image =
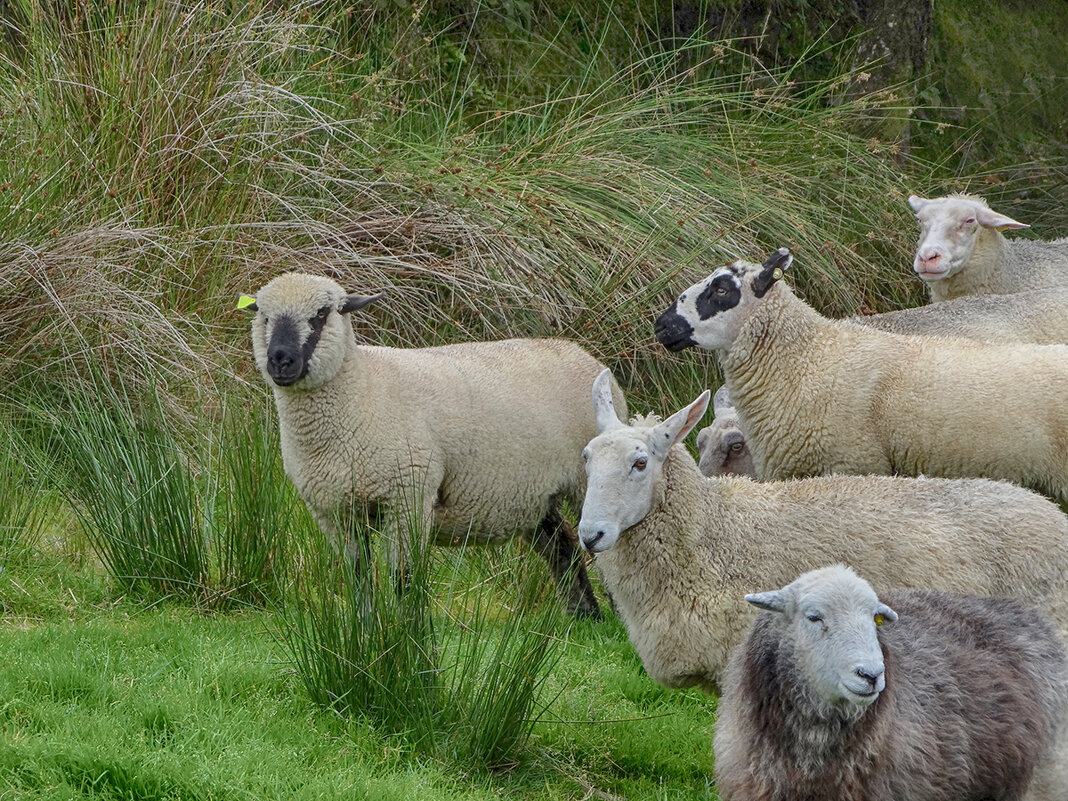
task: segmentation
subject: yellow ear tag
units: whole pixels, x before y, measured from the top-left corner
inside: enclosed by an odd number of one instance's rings
[[[783,276],[783,272],[781,268],[776,268],[772,274],[773,280],[780,280]]]
[[[239,294],[237,305],[237,309],[241,310],[253,305],[256,301],[255,297],[244,294]]]
[[[885,621],[885,617],[881,614],[876,614],[874,617],[874,621],[877,627],[882,626]]]

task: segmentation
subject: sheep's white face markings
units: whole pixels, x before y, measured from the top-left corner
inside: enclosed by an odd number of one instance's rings
[[[642,521],[652,508],[653,491],[663,463],[663,457],[657,457],[649,446],[648,439],[635,428],[620,426],[601,433],[588,444],[584,452],[587,488],[578,530],[580,541],[583,547],[593,553],[605,551],[615,545],[621,533]]]
[[[752,296],[751,287],[747,286],[746,275],[753,266],[759,271],[760,266],[740,261],[718,269],[705,279],[693,285],[679,295],[674,304],[659,317],[656,324],[656,337],[669,350],[678,350],[695,345],[707,349],[725,349],[730,346],[744,317],[744,308]]]
[[[880,601],[868,583],[846,568],[836,566],[806,573],[781,591],[750,596],[751,603],[771,610],[777,602],[783,615],[788,638],[792,639],[800,676],[813,693],[833,708],[861,712],[874,702],[886,685],[883,656],[877,633],[878,625],[896,620],[896,614]]]
[[[965,267],[972,255],[983,228],[996,230],[1025,228],[1029,226],[992,210],[983,202],[965,197],[943,197],[929,200],[910,195],[909,203],[915,212],[921,233],[914,260],[914,270],[926,281],[936,281],[951,277]]]
[[[946,279],[960,271],[972,256],[981,228],[978,219],[980,204],[962,198],[939,198],[918,204],[916,219],[920,226],[921,232],[914,259],[914,271],[924,280],[929,282]]]

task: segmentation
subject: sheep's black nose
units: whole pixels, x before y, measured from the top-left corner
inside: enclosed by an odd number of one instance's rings
[[[587,550],[592,550],[597,543],[602,540],[605,534],[604,530],[598,530],[594,536],[584,538],[583,543]]]
[[[288,386],[294,383],[301,377],[303,370],[303,360],[299,351],[294,348],[281,344],[275,344],[268,349],[267,370],[274,382],[281,386]]]
[[[867,682],[870,686],[874,687],[879,678],[883,672],[882,670],[874,670],[861,667],[857,667],[854,671],[855,675]]]
[[[682,350],[697,345],[696,341],[692,338],[693,328],[685,318],[677,312],[677,300],[657,318],[654,327],[654,333],[658,341],[668,349],[674,351]]]

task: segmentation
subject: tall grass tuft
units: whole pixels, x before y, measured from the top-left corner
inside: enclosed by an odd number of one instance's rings
[[[212,579],[218,599],[260,605],[282,598],[293,565],[305,547],[307,516],[299,514],[303,503],[283,470],[279,445],[279,431],[269,397],[261,396],[243,407],[234,402],[224,409],[222,419],[214,433],[214,453],[210,461],[213,476],[211,557]]]
[[[207,531],[203,507],[204,490],[156,398],[136,400],[99,374],[70,388],[62,404],[40,413],[40,423],[46,428],[48,445],[62,471],[61,486],[84,531],[88,541],[113,578],[128,592],[188,596],[198,596],[208,574]]]
[[[0,428],[0,569],[14,558],[35,546],[41,536],[44,519],[41,497],[45,483],[34,473],[29,464],[32,459],[27,459],[27,445],[10,427]]]
[[[503,556],[499,550],[458,548],[447,553],[425,545],[425,535],[414,522],[405,534],[412,544],[402,585],[382,553],[386,549],[371,547],[359,570],[327,546],[315,552],[285,609],[281,638],[311,699],[343,715],[365,717],[382,733],[399,737],[416,751],[493,768],[512,764],[523,748],[538,716],[539,689],[560,654],[558,635],[564,625],[560,608],[551,595],[552,583],[531,552]]]

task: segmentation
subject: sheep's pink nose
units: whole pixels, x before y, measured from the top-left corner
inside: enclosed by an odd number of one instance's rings
[[[921,268],[927,269],[937,267],[942,258],[941,254],[937,252],[927,252],[925,253],[918,254],[918,263]]]

